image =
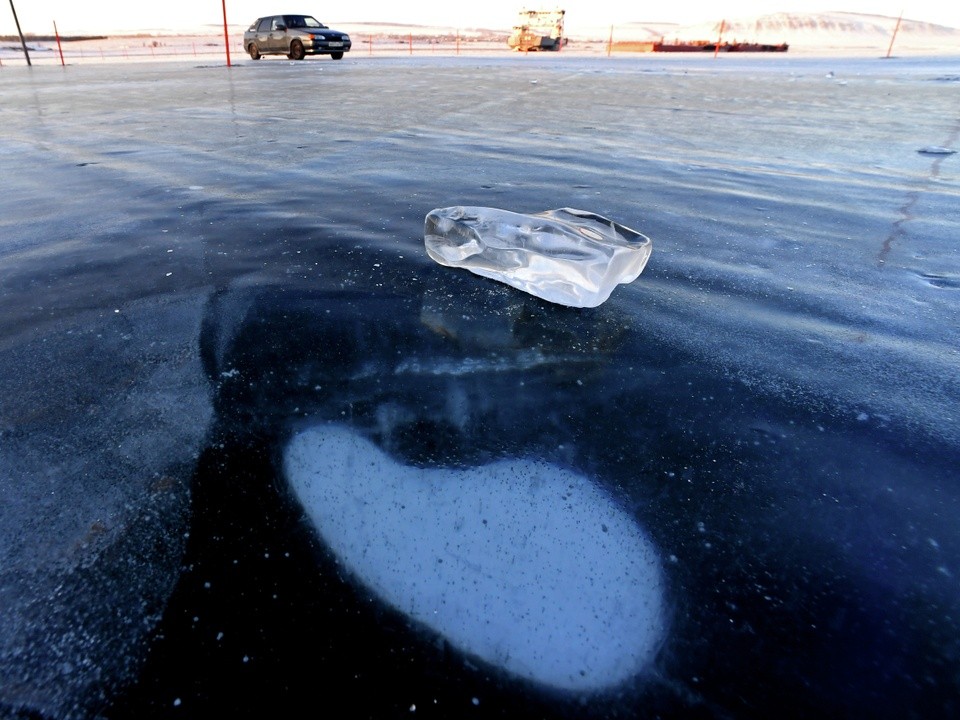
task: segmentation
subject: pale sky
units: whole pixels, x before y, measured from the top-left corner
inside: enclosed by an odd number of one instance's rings
[[[796,0],[728,0],[722,3],[706,0],[684,0],[646,5],[618,0],[566,0],[558,3],[517,0],[481,0],[474,2],[411,0],[353,0],[341,3],[326,3],[307,0],[226,0],[227,19],[232,31],[249,24],[260,15],[295,12],[313,15],[328,25],[353,22],[390,22],[471,28],[510,29],[521,9],[565,9],[568,32],[578,26],[606,26],[638,21],[673,22],[691,24],[728,18],[749,17],[780,12],[814,12],[841,11],[897,17],[903,12],[905,18],[960,28],[960,2],[953,0],[837,0],[821,4],[800,2]],[[223,26],[223,0],[164,0],[154,3],[108,0],[81,2],[77,0],[13,0],[24,33],[50,34],[55,21],[60,34],[105,34],[123,32],[195,31]],[[15,34],[16,28],[8,1],[0,4],[0,34]]]

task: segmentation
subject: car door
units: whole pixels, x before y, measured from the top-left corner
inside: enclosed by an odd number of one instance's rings
[[[257,24],[255,32],[257,45],[262,53],[269,51],[270,35],[270,30],[273,18],[269,17],[265,17],[260,19]]]
[[[269,48],[271,52],[287,52],[287,37],[285,25],[285,20],[283,16],[276,16],[271,19],[271,24],[269,36]]]

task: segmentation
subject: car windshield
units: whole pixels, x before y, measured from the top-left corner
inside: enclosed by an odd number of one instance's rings
[[[311,16],[285,16],[286,24],[287,28],[324,28],[325,26],[313,17]]]

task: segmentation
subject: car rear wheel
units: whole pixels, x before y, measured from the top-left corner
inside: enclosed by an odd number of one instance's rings
[[[335,52],[331,53],[331,55],[332,59],[339,60],[343,58],[344,54],[343,52]]]
[[[296,39],[291,42],[288,58],[294,60],[302,60],[305,56],[304,48],[301,41]]]
[[[255,43],[251,43],[248,47],[248,52],[250,56],[253,60],[260,60],[261,56],[259,49]]]

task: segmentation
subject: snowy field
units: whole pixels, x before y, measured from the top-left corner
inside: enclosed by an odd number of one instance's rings
[[[225,63],[214,57],[162,63],[3,64],[0,79],[0,716],[58,718],[287,717],[339,708],[352,718],[955,717],[960,705],[960,170],[958,57],[606,56],[592,55],[410,56]],[[432,208],[485,205],[528,214],[566,206],[597,213],[651,237],[654,251],[643,273],[595,309],[564,308],[426,257],[423,219]]]

